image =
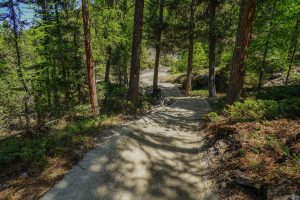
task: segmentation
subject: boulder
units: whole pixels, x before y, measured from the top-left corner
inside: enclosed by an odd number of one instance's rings
[[[254,188],[256,188],[255,184],[255,180],[245,175],[241,174],[237,174],[234,178],[235,183],[240,184],[238,185]]]
[[[276,199],[279,200],[289,200],[290,197],[295,196],[295,195],[290,194],[290,191],[288,190],[289,186],[293,183],[290,180],[286,179],[281,179],[274,185],[268,186],[267,191],[267,199],[270,200]],[[290,200],[294,200],[293,198]]]
[[[224,69],[223,69],[216,72],[216,90],[219,92],[226,92],[226,91],[228,87],[228,75]],[[192,77],[192,89],[194,90],[207,89],[208,87],[208,81],[209,79],[208,74],[201,75],[199,74],[193,74]],[[181,84],[184,89],[186,85],[186,75],[182,75],[175,79],[174,83]]]

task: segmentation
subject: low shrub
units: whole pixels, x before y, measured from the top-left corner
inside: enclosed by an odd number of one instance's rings
[[[233,121],[252,121],[266,119],[274,119],[284,117],[291,118],[295,118],[300,117],[300,98],[291,98],[278,101],[272,100],[260,100],[262,99],[257,100],[249,98],[242,102],[237,102],[230,106],[224,111],[224,115]]]
[[[1,171],[12,166],[21,164],[23,168],[27,169],[31,172],[35,172],[44,168],[47,164],[47,157],[63,157],[67,159],[70,154],[70,152],[81,147],[85,147],[87,148],[85,143],[87,138],[93,138],[93,135],[98,134],[100,129],[109,126],[108,120],[113,122],[114,118],[105,115],[94,118],[95,117],[81,119],[76,121],[70,122],[63,128],[59,129],[55,129],[50,133],[46,135],[33,136],[11,137],[5,139],[0,142],[0,171]]]
[[[259,99],[263,99],[268,100],[266,99],[275,100],[281,100],[289,98],[296,98],[296,97],[300,98],[300,85],[290,85],[288,86],[277,86],[264,88],[260,91],[257,94],[256,98]]]
[[[205,115],[204,116],[204,120],[206,120],[210,122],[217,123],[221,120],[221,117],[215,112],[210,112]]]

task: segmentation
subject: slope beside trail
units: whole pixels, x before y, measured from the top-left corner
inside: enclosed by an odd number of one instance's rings
[[[192,200],[219,199],[217,195],[215,182],[210,176],[210,172],[211,168],[204,139],[198,132],[202,126],[201,117],[211,109],[206,99],[183,97],[177,88],[171,84],[161,84],[162,92],[162,96],[168,100],[168,105],[157,108],[149,114],[142,118],[129,124],[117,127],[106,131],[112,134],[103,144],[101,144],[95,149],[86,154],[81,162],[71,170],[65,177],[46,193],[42,200],[155,200]],[[144,77],[149,81],[146,75]]]

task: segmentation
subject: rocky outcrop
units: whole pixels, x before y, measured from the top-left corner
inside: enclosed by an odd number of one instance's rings
[[[216,72],[216,88],[218,92],[226,92],[226,91],[228,87],[228,83],[229,77],[228,79],[228,74],[225,69],[223,69]],[[208,74],[195,74],[194,72],[192,79],[192,88],[193,90],[206,89],[208,88]],[[175,83],[180,84],[181,84],[183,88],[185,88],[186,82],[186,75],[181,75],[183,76],[179,76],[175,81]]]

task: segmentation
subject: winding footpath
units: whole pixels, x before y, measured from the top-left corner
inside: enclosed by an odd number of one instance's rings
[[[107,140],[96,148],[85,155],[82,161],[69,172],[65,177],[46,193],[42,200],[162,200],[194,200],[219,199],[217,195],[215,182],[210,177],[209,157],[205,147],[205,141],[198,132],[202,127],[201,118],[204,114],[210,110],[208,102],[200,98],[195,98],[183,97],[177,88],[171,84],[161,84],[163,97],[168,100],[168,105],[157,108],[146,116],[134,122],[105,131],[111,133]]]

